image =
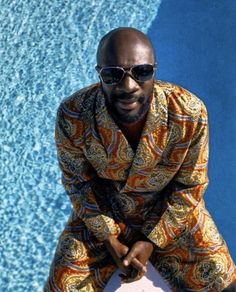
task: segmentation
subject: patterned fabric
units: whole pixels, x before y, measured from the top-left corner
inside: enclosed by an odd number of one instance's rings
[[[157,246],[150,260],[175,291],[220,291],[236,278],[236,270],[226,246],[204,206],[202,196],[208,184],[207,170],[208,152],[208,132],[207,113],[204,104],[197,97],[180,87],[172,84],[156,81],[154,87],[154,94],[138,146],[135,153],[122,132],[108,113],[100,83],[81,90],[62,102],[58,110],[56,126],[56,141],[59,163],[63,173],[62,182],[73,206],[73,212],[60,238],[45,291],[101,291],[116,268],[102,242],[110,235],[114,235],[128,244],[140,231]]]

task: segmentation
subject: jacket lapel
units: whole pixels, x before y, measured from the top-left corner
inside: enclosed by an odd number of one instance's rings
[[[149,177],[153,170],[160,161],[163,152],[167,143],[168,125],[168,109],[166,97],[162,89],[161,89],[156,82],[154,88],[154,93],[150,108],[138,147],[134,157],[133,161],[126,184],[123,189],[123,192],[132,191],[143,191],[148,188],[145,183],[147,177]]]
[[[145,181],[152,171],[160,161],[162,153],[165,148],[167,142],[168,124],[168,110],[166,97],[164,93],[157,83],[155,83],[153,97],[147,117],[147,119],[143,129],[140,141],[138,146],[136,152],[133,151],[127,140],[122,132],[109,114],[106,107],[104,95],[100,86],[98,90],[95,103],[95,114],[94,131],[95,135],[92,135],[91,143],[97,150],[101,148],[101,151],[94,151],[94,160],[98,160],[97,170],[99,175],[103,177],[116,180],[120,180],[126,182],[122,190],[123,192],[138,190],[143,191]],[[98,154],[99,158],[95,156],[97,152],[102,153],[102,155]]]
[[[101,88],[99,88],[98,93],[96,98],[95,115],[96,124],[95,126],[101,143],[106,153],[106,166],[104,170],[105,174],[107,172],[109,176],[116,180],[126,180],[128,175],[129,170],[132,164],[134,156],[134,153],[132,149],[127,140],[108,112],[107,108],[105,104],[105,98]]]

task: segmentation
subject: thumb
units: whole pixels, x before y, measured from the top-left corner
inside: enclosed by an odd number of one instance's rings
[[[129,252],[127,256],[124,258],[123,263],[125,266],[129,266],[132,261],[134,257],[134,256],[133,252]]]
[[[133,258],[126,260],[125,258],[123,261],[124,266],[129,266],[130,264],[137,270],[142,273],[146,273],[147,271],[147,270],[146,266],[141,263],[137,258],[133,257]]]

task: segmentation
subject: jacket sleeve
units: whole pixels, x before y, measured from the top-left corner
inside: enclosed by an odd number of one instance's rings
[[[55,130],[55,139],[57,151],[57,154],[59,165],[62,171],[62,182],[66,192],[70,199],[77,216],[82,219],[89,230],[101,241],[105,240],[110,235],[118,236],[120,232],[119,225],[114,222],[113,218],[102,213],[96,200],[93,190],[93,181],[96,176],[96,172],[85,157],[81,146],[83,145],[83,122],[78,118],[78,114],[71,109],[68,109],[65,104],[62,103],[59,108],[57,114]]]
[[[189,148],[179,170],[171,183],[170,193],[168,197],[166,208],[160,217],[155,216],[155,207],[150,213],[146,221],[142,227],[142,231],[147,237],[151,241],[161,248],[165,248],[170,243],[186,228],[191,215],[200,202],[204,192],[208,184],[207,166],[208,160],[208,133],[207,112],[205,106],[202,105],[201,113],[195,124],[194,130]]]

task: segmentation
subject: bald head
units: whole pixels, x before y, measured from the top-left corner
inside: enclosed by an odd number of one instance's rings
[[[145,63],[155,63],[153,49],[150,41],[145,34],[138,30],[133,28],[127,27],[115,29],[106,34],[101,40],[98,47],[97,52],[97,63],[99,66],[118,65],[126,66],[133,65],[138,62]],[[144,60],[148,55],[149,62]],[[121,64],[124,60],[126,64]]]

